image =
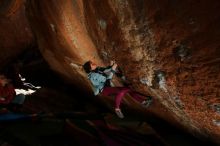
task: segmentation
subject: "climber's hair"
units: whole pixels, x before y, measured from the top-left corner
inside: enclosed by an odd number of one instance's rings
[[[91,71],[91,61],[86,61],[88,62],[84,63],[83,68],[84,69],[86,73],[90,73]]]

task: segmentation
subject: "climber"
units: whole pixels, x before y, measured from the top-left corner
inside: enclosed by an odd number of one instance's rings
[[[13,108],[13,110],[16,110],[21,107],[25,99],[25,95],[23,94],[18,94],[17,96],[14,88],[12,84],[9,82],[12,82],[3,75],[0,75],[0,106],[4,108]]]
[[[85,71],[88,75],[88,77],[92,84],[94,94],[96,95],[100,94],[106,96],[113,95],[111,94],[116,94],[115,99],[115,111],[116,115],[120,118],[124,118],[124,116],[120,108],[121,101],[123,97],[126,93],[128,93],[136,100],[141,103],[146,107],[148,107],[152,100],[151,101],[151,97],[147,96],[149,97],[146,99],[143,98],[143,96],[132,90],[128,87],[111,87],[111,82],[110,82],[113,77],[114,73],[116,73],[117,64],[113,61],[111,61],[110,65],[106,67],[98,67],[95,63],[91,61],[87,61],[83,66],[83,67]]]

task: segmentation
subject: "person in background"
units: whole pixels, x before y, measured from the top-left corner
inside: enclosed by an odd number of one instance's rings
[[[113,94],[115,94],[115,111],[116,115],[120,118],[124,118],[124,116],[121,110],[120,106],[122,99],[126,93],[128,93],[136,100],[146,107],[148,107],[151,102],[151,99],[142,98],[144,97],[131,89],[132,88],[126,87],[112,87],[110,82],[116,72],[117,64],[113,61],[111,61],[110,65],[106,67],[101,67],[97,66],[94,62],[90,61],[87,61],[83,66],[83,68],[88,75],[88,78],[92,84],[93,91],[95,95],[99,95],[100,94],[105,96],[109,96]]]
[[[1,107],[12,108],[20,108],[24,102],[25,98],[25,95],[23,94],[19,94],[17,96],[14,88],[12,84],[11,85],[11,80],[7,79],[4,75],[0,75],[0,105]]]

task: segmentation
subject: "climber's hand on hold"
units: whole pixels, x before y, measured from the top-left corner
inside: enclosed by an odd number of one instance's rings
[[[110,66],[113,66],[115,63],[115,61],[113,60],[110,61]]]
[[[117,65],[115,62],[112,67],[113,70],[116,71]]]

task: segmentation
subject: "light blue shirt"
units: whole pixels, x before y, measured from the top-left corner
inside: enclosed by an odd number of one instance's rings
[[[112,69],[113,68],[106,68],[108,69],[104,69],[102,72],[102,73],[97,72],[95,71],[91,71],[88,75],[88,77],[92,84],[92,88],[95,96],[96,95],[97,95],[102,92],[103,89],[105,85],[106,81],[110,79],[111,80],[113,78],[114,72]]]

